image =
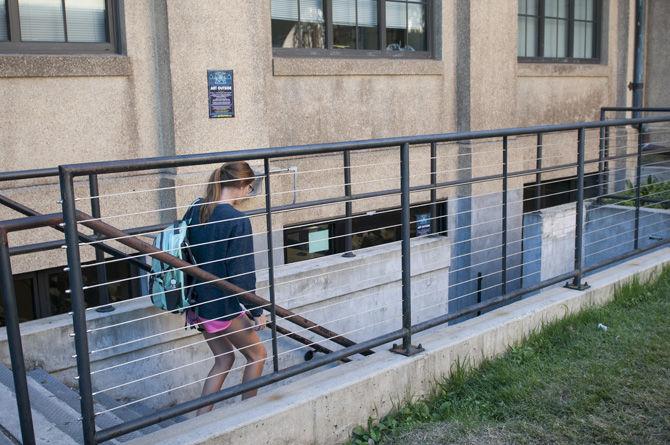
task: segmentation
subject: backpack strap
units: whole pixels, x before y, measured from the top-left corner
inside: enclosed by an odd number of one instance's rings
[[[194,210],[195,212],[195,204],[201,202],[202,198],[196,198],[189,206],[189,207],[184,215],[182,219],[182,221],[186,221],[186,223],[190,225],[193,215]]]

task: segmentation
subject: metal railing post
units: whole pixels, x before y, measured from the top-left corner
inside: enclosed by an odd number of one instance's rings
[[[483,277],[482,272],[478,272],[477,275],[477,298],[476,303],[479,304],[482,302],[482,291]],[[477,316],[481,316],[481,310],[477,310]]]
[[[637,145],[636,168],[635,197],[635,216],[634,239],[634,250],[639,249],[640,229],[640,215],[641,197],[642,155],[642,149],[644,141],[642,125],[638,125],[638,141]]]
[[[543,133],[537,133],[536,150],[536,169],[537,171],[535,177],[535,196],[536,210],[541,210],[541,188],[543,157]]]
[[[274,267],[274,259],[272,214],[270,172],[270,167],[269,158],[264,158],[265,184],[265,200],[266,214],[267,238],[268,252],[268,278],[271,325],[273,361],[273,369],[275,373],[279,371],[277,339],[276,313],[275,306],[275,290]]]
[[[605,182],[604,178],[605,174],[605,141],[606,133],[605,131],[606,127],[600,127],[599,132],[599,151],[598,174],[598,202],[600,202],[602,198],[605,194]],[[605,111],[601,108],[600,115],[600,121],[605,121]]]
[[[508,189],[508,141],[507,136],[503,137],[502,168],[502,218],[502,262],[501,266],[502,288],[502,295],[507,294],[507,239],[508,217],[507,199]]]
[[[4,229],[0,229],[0,282],[10,357],[18,412],[23,445],[32,445],[36,444],[33,426],[31,409],[21,337],[15,291],[8,244],[7,234]],[[8,407],[4,409],[12,409]]]
[[[609,150],[610,126],[605,127],[605,131],[604,135],[605,139],[604,148],[604,176],[605,190],[607,193],[610,189],[609,184],[610,177],[609,170]]]
[[[97,174],[89,174],[89,184],[91,213],[94,218],[101,218],[101,212],[99,194],[99,184]],[[107,283],[107,274],[106,267],[104,263],[105,258],[102,250],[96,247],[95,249],[96,269],[96,276],[98,283]],[[114,306],[110,305],[109,291],[108,286],[104,285],[98,287],[99,307],[95,310],[98,312],[110,312],[114,310]],[[98,238],[99,234],[94,232],[94,236]]]
[[[583,290],[589,287],[586,282],[582,283],[583,267],[583,240],[584,206],[584,171],[585,167],[584,163],[585,159],[585,130],[583,127],[578,129],[578,140],[577,183],[576,225],[575,234],[575,244],[574,267],[575,275],[572,282],[565,286],[577,290]]]
[[[345,149],[343,152],[344,172],[344,187],[345,195],[348,199],[345,203],[345,214],[346,218],[345,223],[345,234],[344,241],[345,245],[343,257],[356,257],[352,250],[352,240],[353,224],[352,220],[353,210],[353,205],[351,199],[352,193],[351,182],[351,166],[350,151]]]
[[[431,142],[430,147],[430,170],[431,168],[430,176],[430,182],[431,186],[430,193],[430,216],[431,220],[430,226],[431,234],[435,234],[438,232],[437,215],[437,191],[436,187],[437,183],[437,160],[436,156],[437,152],[437,145],[435,142]]]
[[[401,220],[402,282],[402,327],[403,331],[402,344],[398,345],[394,344],[391,351],[404,355],[410,356],[423,351],[422,345],[413,346],[411,342],[412,337],[411,296],[411,278],[410,245],[411,241],[410,236],[410,190],[409,143],[405,143],[400,146],[401,188]]]
[[[96,443],[95,434],[95,416],[93,402],[89,350],[86,325],[86,304],[84,298],[80,256],[78,243],[79,239],[77,231],[76,206],[73,181],[72,175],[60,168],[60,183],[65,235],[67,251],[68,275],[73,317],[74,339],[75,346],[82,419],[83,437],[85,445],[91,445]]]

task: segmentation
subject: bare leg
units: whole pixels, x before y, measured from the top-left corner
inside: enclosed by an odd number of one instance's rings
[[[203,386],[202,397],[216,392],[220,390],[229,371],[232,367],[235,359],[234,354],[234,347],[223,332],[212,333],[202,332],[214,356],[214,363]],[[197,416],[210,411],[214,408],[212,404],[201,408],[197,412]]]
[[[253,324],[249,318],[245,316],[243,317],[235,318],[226,332],[231,332],[226,337],[239,352],[243,354],[247,361],[247,364],[244,369],[243,379],[243,383],[258,377],[262,374],[262,372],[267,353],[256,331],[252,329]],[[258,390],[253,390],[247,392],[242,395],[242,400],[255,396]]]

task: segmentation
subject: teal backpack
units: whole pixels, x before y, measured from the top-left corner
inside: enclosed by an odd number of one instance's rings
[[[151,273],[149,281],[149,288],[152,304],[162,310],[169,311],[177,314],[182,313],[194,303],[193,287],[183,288],[193,283],[193,279],[181,270],[152,257],[151,268]],[[153,242],[153,246],[171,255],[188,262],[194,265],[194,259],[189,247],[188,238],[188,228],[191,221],[192,206],[190,207],[184,218],[170,225],[157,235]],[[191,206],[200,201],[196,200]]]

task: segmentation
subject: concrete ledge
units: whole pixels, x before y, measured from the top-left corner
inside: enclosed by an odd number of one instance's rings
[[[588,277],[591,288],[583,292],[557,287],[457,325],[438,328],[415,337],[415,341],[423,344],[427,352],[409,358],[382,351],[368,358],[326,370],[239,404],[221,409],[130,442],[135,445],[172,444],[176,445],[225,443],[328,444],[346,441],[353,427],[366,422],[369,416],[379,417],[388,413],[400,401],[430,393],[436,379],[448,375],[457,359],[475,365],[483,359],[501,354],[511,345],[521,340],[547,322],[559,319],[592,305],[601,305],[611,300],[616,290],[636,277],[643,283],[657,276],[670,261],[670,248],[665,248],[616,266]]]
[[[518,63],[517,77],[609,77],[611,74],[609,65],[599,64],[560,63],[559,63]]]
[[[367,59],[355,59],[274,57],[273,62],[273,76],[362,76],[366,75],[387,76],[410,75],[442,75],[444,68],[443,61],[428,59],[385,59],[381,58]]]
[[[47,77],[88,77],[111,76],[131,76],[131,65],[129,57],[118,55],[27,55],[0,55],[0,78]]]

